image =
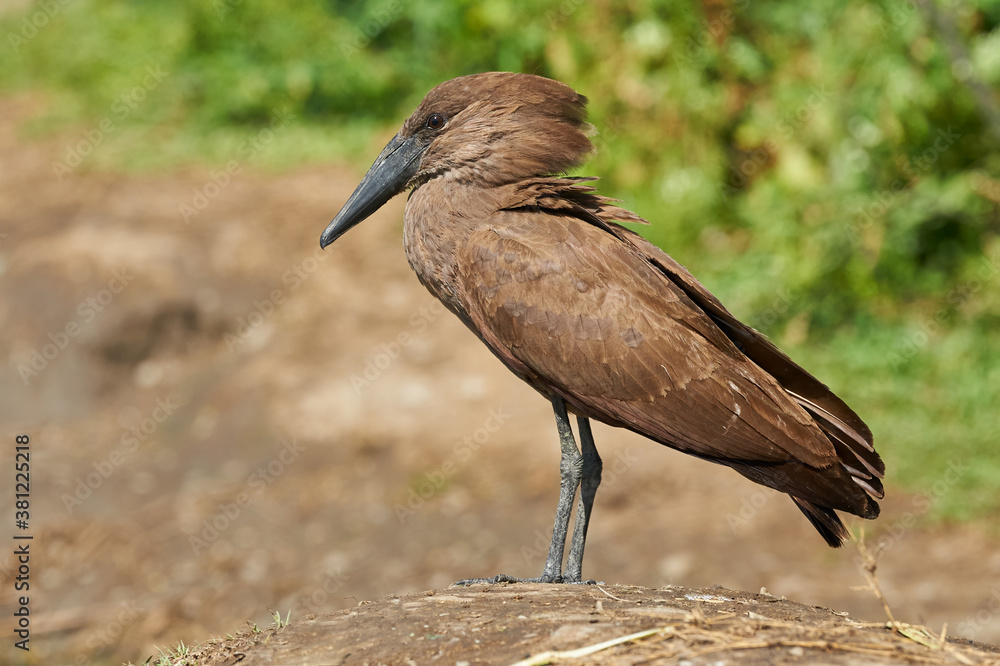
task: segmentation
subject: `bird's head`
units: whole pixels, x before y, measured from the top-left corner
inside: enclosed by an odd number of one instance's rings
[[[560,173],[581,163],[593,148],[588,136],[591,128],[585,121],[586,98],[560,82],[533,75],[504,72],[492,72],[459,77],[442,83],[432,89],[381,153],[342,209],[321,236],[321,246],[325,248],[349,229],[368,217],[395,195],[405,190],[418,187],[432,178],[443,178],[490,187],[518,181],[526,178]]]

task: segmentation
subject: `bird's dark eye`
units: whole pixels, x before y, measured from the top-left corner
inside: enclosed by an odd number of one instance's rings
[[[426,123],[426,127],[432,130],[436,130],[440,129],[444,126],[445,122],[444,118],[441,114],[437,113],[433,113],[428,116]]]

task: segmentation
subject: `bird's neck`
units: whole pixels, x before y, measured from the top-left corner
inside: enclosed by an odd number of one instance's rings
[[[458,259],[463,243],[489,216],[488,193],[490,188],[483,188],[445,178],[435,178],[414,189],[407,202],[404,223],[404,245],[408,261],[422,283],[434,296],[461,317],[460,306],[455,290]]]

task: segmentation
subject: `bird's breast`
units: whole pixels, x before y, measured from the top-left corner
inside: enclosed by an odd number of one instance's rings
[[[404,221],[404,248],[408,262],[423,285],[447,307],[463,317],[464,308],[460,302],[457,283],[458,253],[469,233],[468,220],[461,214],[449,193],[432,181],[418,188],[410,197],[407,203]]]

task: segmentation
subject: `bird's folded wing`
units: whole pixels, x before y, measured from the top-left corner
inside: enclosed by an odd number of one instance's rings
[[[584,415],[629,428],[688,453],[719,460],[738,460],[780,463],[795,460],[823,469],[838,461],[834,447],[803,408],[766,372],[750,361],[707,314],[682,289],[620,237],[575,216],[524,208],[496,213],[466,240],[455,267],[469,323],[496,354],[540,390],[560,395]]]
[[[618,238],[637,252],[645,262],[653,266],[684,292],[696,307],[706,314],[729,340],[751,361],[771,376],[794,401],[814,418],[816,423],[833,444],[842,463],[859,485],[878,497],[884,495],[880,479],[884,477],[885,465],[874,448],[872,433],[856,413],[825,385],[793,361],[759,332],[739,321],[686,269],[663,251],[639,235],[621,226],[615,222],[647,222],[637,215],[616,205],[616,201],[600,195],[588,183],[596,178],[564,177],[530,179],[511,186],[504,195],[511,205],[523,210],[530,207],[575,216]]]

